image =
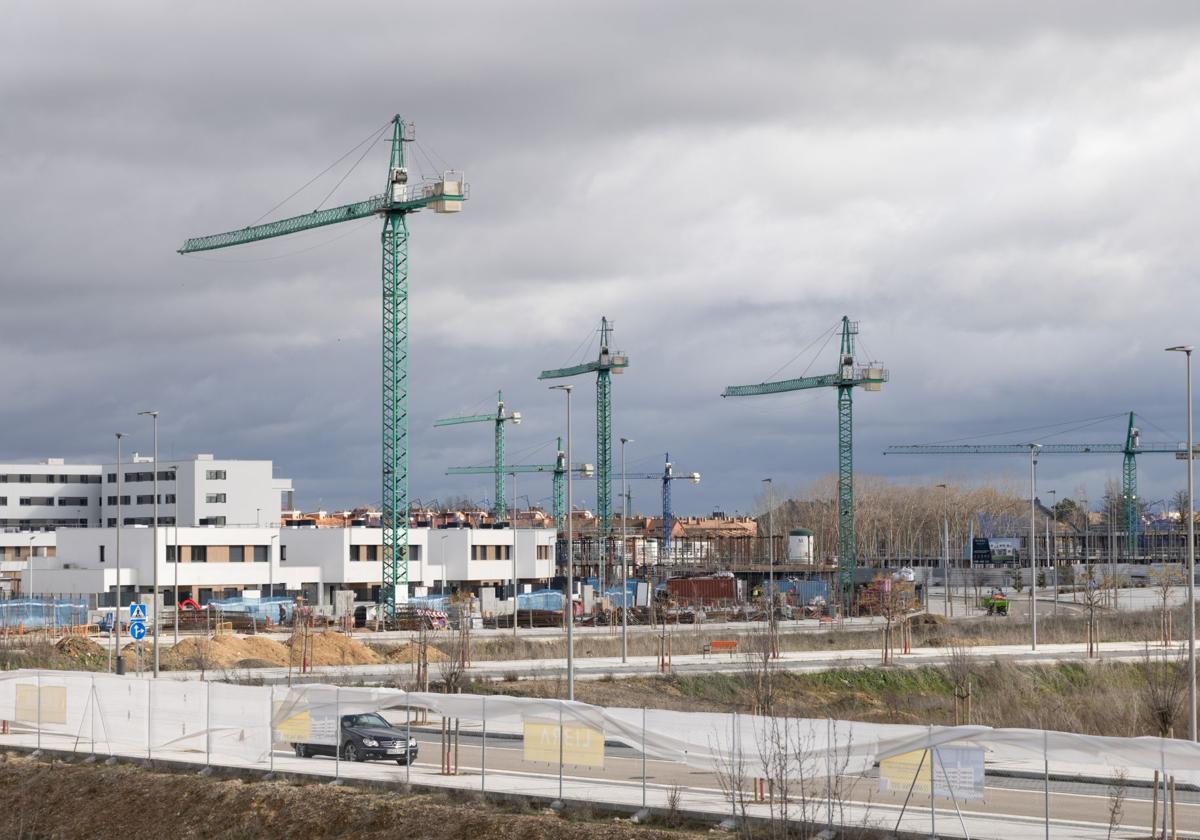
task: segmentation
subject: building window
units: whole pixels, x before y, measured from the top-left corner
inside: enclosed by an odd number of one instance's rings
[[[8,502],[8,501],[7,497],[0,497],[0,506],[7,506]]]
[[[540,560],[544,560],[549,559],[549,544],[542,544],[537,546],[536,557]]]
[[[32,483],[32,475],[28,474],[18,474],[18,483]]]
[[[268,562],[268,546],[262,545],[255,545],[253,548],[253,562]]]
[[[373,562],[378,560],[378,546],[372,545],[366,545],[366,561]]]
[[[108,498],[107,504],[115,506],[118,502],[118,497],[114,495],[106,497]],[[120,497],[120,503],[124,505],[129,505],[131,497],[130,495],[124,495]]]
[[[107,483],[115,483],[117,479],[116,473],[107,473]]]
[[[153,472],[126,472],[124,475],[124,481],[132,483],[134,482],[153,481]]]
[[[105,545],[99,545],[99,562],[103,564],[105,561]]]
[[[229,562],[234,563],[240,563],[245,561],[244,546],[229,546]]]
[[[226,470],[206,470],[206,480],[226,480]]]
[[[226,503],[226,493],[210,493],[206,495],[205,500],[207,504],[222,504]]]
[[[207,563],[207,546],[192,546],[191,548],[190,559],[193,563]]]
[[[86,497],[60,497],[58,500],[58,506],[85,506],[89,503]]]
[[[111,517],[107,519],[107,527],[116,527],[116,517]]]
[[[176,504],[176,494],[165,494],[164,498],[162,503],[171,504]]]
[[[226,516],[212,516],[199,519],[199,525],[204,526],[208,525],[211,526],[224,526],[226,523]]]
[[[54,499],[51,497],[20,497],[20,506],[54,506]]]
[[[174,545],[168,545],[166,548],[166,562],[171,563],[177,562],[177,557],[178,547]]]
[[[280,562],[285,562],[287,559],[287,545],[280,545]]]
[[[146,494],[142,495],[137,495],[137,504],[141,505],[154,504],[154,496],[151,494]]]
[[[158,473],[158,481],[173,481],[175,478],[175,472],[168,470],[160,470]]]

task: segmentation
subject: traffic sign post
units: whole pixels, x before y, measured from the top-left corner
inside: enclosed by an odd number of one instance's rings
[[[147,629],[145,621],[141,620],[134,620],[129,622],[128,628],[130,637],[135,641],[140,641],[144,639],[147,633]]]
[[[147,609],[145,604],[135,602],[129,604],[129,619],[131,622],[140,620],[144,622],[147,618]]]

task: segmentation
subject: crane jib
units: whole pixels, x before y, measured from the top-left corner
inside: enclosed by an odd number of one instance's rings
[[[189,238],[177,252],[182,254],[231,247],[376,215],[416,212],[437,202],[465,200],[465,195],[438,194],[432,191],[424,191],[408,201],[389,203],[385,195],[377,195],[363,201],[317,211],[277,221],[212,235]]]

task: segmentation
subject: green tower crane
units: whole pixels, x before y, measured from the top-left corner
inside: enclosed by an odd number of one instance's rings
[[[1125,527],[1127,555],[1137,555],[1139,523],[1138,504],[1137,456],[1151,453],[1172,454],[1185,459],[1186,444],[1156,443],[1142,443],[1134,412],[1129,412],[1125,443],[1051,443],[1039,444],[1038,455],[1053,454],[1123,454],[1122,479],[1122,516]],[[899,445],[886,447],[883,454],[928,455],[943,455],[966,454],[972,455],[1013,454],[1029,455],[1033,442],[1013,444],[961,444]]]
[[[559,529],[565,528],[565,493],[566,459],[562,444],[562,439],[558,437],[556,459],[554,464],[506,465],[501,468],[497,466],[480,466],[452,467],[446,470],[446,475],[478,475],[498,473],[509,475],[532,473],[552,473],[552,515]],[[575,474],[589,478],[593,473],[592,464],[576,464]]]
[[[495,478],[495,488],[493,510],[497,523],[505,518],[505,495],[504,476],[506,472],[504,468],[505,460],[505,424],[510,422],[514,425],[520,425],[522,417],[519,411],[506,412],[502,392],[497,393],[497,411],[492,414],[472,415],[447,418],[435,421],[434,427],[483,422],[493,422],[494,428],[495,462],[494,466]]]
[[[412,125],[396,114],[390,122],[392,133],[385,192],[362,201],[218,234],[188,239],[178,251],[182,254],[231,247],[372,216],[382,217],[382,485],[381,502],[383,599],[387,618],[395,617],[396,588],[408,579],[408,215],[428,208],[437,213],[458,213],[469,194],[462,173],[446,172],[435,181],[409,185],[404,146],[415,139]]]
[[[611,480],[612,468],[612,429],[611,374],[621,374],[628,366],[628,357],[622,353],[610,351],[612,324],[606,317],[602,317],[600,329],[600,348],[597,360],[571,367],[542,371],[538,380],[571,377],[592,372],[596,373],[596,433],[597,519],[598,535],[602,541],[609,533],[611,526],[612,498]]]
[[[860,386],[869,391],[878,391],[888,379],[888,371],[873,363],[865,367],[857,367],[854,356],[854,337],[858,332],[858,324],[844,316],[841,321],[841,345],[838,370],[834,373],[751,385],[726,387],[722,397],[752,396],[828,387],[836,387],[838,394],[838,554],[839,577],[844,601],[847,605],[852,592],[857,558],[854,518],[852,389]]]

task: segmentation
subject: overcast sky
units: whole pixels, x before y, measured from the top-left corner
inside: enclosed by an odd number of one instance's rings
[[[416,214],[411,225],[411,497],[491,496],[491,479],[444,477],[446,466],[491,462],[489,426],[431,427],[436,417],[491,410],[498,387],[526,421],[509,433],[510,461],[550,462],[564,403],[536,374],[587,357],[601,314],[611,317],[631,368],[615,382],[614,436],[630,436],[629,469],[656,472],[668,448],[678,469],[703,472],[703,484],[676,490],[677,512],[751,511],[764,475],[795,489],[835,470],[836,400],[832,390],[722,401],[723,386],[834,370],[837,342],[820,343],[844,313],[861,323],[862,357],[883,360],[892,378],[880,394],[856,394],[856,470],[924,481],[1023,479],[1023,458],[882,458],[884,445],[957,439],[1121,442],[1127,410],[1143,414],[1144,440],[1180,441],[1184,435],[1183,360],[1161,348],[1200,339],[1197,323],[1200,7],[1193,2],[399,3],[8,3],[0,36],[0,461],[111,459],[115,430],[132,433],[130,449],[150,450],[150,423],[135,411],[160,409],[162,452],[273,460],[306,509],[379,502],[380,223],[373,219],[190,258],[174,253],[186,237],[246,226],[400,112],[417,125],[413,170],[465,169],[472,195],[461,215]],[[1120,456],[1044,458],[1040,489],[1100,498],[1106,478],[1119,478]],[[324,206],[381,192],[388,149],[376,143]],[[1166,455],[1141,457],[1142,498],[1157,501],[1183,485],[1183,465]],[[575,461],[594,461],[594,378],[576,379]],[[302,214],[321,204],[358,152],[273,214]],[[537,503],[550,495],[549,477],[522,477],[517,491]],[[634,507],[656,513],[658,486],[640,481]]]

